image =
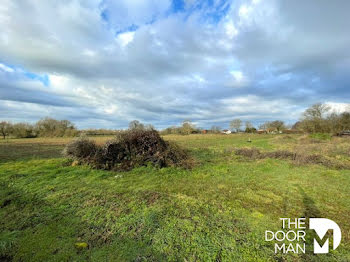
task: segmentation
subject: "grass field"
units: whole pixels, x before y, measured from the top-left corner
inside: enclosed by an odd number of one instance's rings
[[[13,139],[0,141],[0,260],[29,261],[350,261],[350,170],[317,164],[298,164],[288,160],[266,158],[262,159],[250,159],[234,154],[234,148],[255,147],[263,151],[287,150],[309,154],[318,153],[326,156],[329,161],[348,164],[350,160],[350,138],[325,138],[320,139],[297,135],[244,135],[211,135],[165,136],[165,140],[172,140],[189,149],[197,163],[193,169],[140,167],[128,172],[115,172],[90,169],[86,166],[71,166],[67,160],[61,157],[62,148],[71,139]],[[329,254],[315,255],[309,247],[306,254],[274,254],[273,243],[264,241],[264,231],[281,229],[280,217],[322,217],[334,220],[342,229],[342,241],[340,246]],[[109,139],[109,137],[97,138],[99,144]],[[249,136],[253,142],[246,142]]]

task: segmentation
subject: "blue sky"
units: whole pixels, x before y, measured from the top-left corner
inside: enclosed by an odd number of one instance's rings
[[[265,121],[280,119],[290,123],[297,121],[304,109],[316,102],[327,102],[337,113],[347,109],[350,101],[349,83],[350,55],[350,32],[348,20],[350,2],[320,0],[308,1],[246,0],[234,1],[212,0],[201,1],[193,0],[118,0],[68,0],[62,1],[2,0],[0,6],[0,120],[34,122],[45,116],[71,120],[81,128],[125,128],[130,121],[136,119],[159,128],[180,124],[184,120],[191,120],[199,126],[206,128],[217,125],[227,128],[230,120],[237,118],[252,122],[257,126]]]

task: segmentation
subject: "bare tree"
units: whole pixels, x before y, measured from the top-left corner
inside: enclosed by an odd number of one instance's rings
[[[12,127],[11,123],[5,121],[1,121],[3,122],[0,122],[0,133],[3,137],[3,139],[5,139],[7,135],[8,137],[11,132],[12,128]]]
[[[276,121],[268,122],[267,124],[268,128],[276,129],[277,132],[278,130],[278,132],[283,130],[286,129],[284,122],[279,120],[274,120]]]
[[[246,121],[245,124],[246,129],[250,129],[254,127],[253,126],[251,122],[250,121]]]
[[[129,128],[130,130],[141,129],[141,130],[145,128],[144,123],[143,125],[140,121],[136,120],[134,120],[129,123]]]
[[[264,123],[260,125],[259,124],[259,129],[266,130],[268,129],[268,123],[270,122],[266,122]]]
[[[326,114],[330,109],[329,105],[318,103],[313,105],[310,108],[306,109],[302,116],[301,121],[302,119],[301,123],[302,129],[303,129],[308,132],[331,132],[329,124],[325,117]]]
[[[237,133],[240,129],[242,125],[242,120],[238,119],[235,119],[230,122],[230,126],[231,130],[234,129],[235,129]]]
[[[214,133],[220,133],[221,131],[221,127],[213,125],[211,128],[211,132]]]
[[[316,103],[306,110],[303,114],[303,118],[309,120],[318,120],[323,118],[326,112],[327,113],[330,109],[330,108],[328,105],[320,103]]]
[[[181,129],[181,134],[187,135],[192,133],[193,130],[195,130],[195,127],[193,123],[189,120],[184,120],[186,121],[183,121]]]
[[[155,127],[151,124],[147,124],[144,126],[145,130],[155,130]]]

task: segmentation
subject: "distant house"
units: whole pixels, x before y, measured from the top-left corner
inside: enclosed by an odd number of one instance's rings
[[[288,134],[298,134],[302,133],[302,132],[296,129],[287,129],[283,131],[283,133]]]
[[[277,132],[278,131],[274,128],[267,128],[266,131],[268,134],[276,134]]]
[[[225,129],[221,131],[223,132],[221,133],[225,134],[229,134],[233,133],[229,130]]]
[[[266,134],[267,132],[267,131],[263,129],[261,129],[257,130],[257,133],[260,134]]]

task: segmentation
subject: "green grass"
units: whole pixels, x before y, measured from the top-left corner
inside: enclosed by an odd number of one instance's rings
[[[331,135],[327,133],[313,133],[315,134],[310,134],[310,137],[315,139],[324,140],[329,140],[331,139]]]
[[[171,168],[157,169],[150,167],[141,167],[128,172],[111,172],[91,169],[84,166],[70,166],[66,160],[60,157],[60,151],[68,140],[17,140],[0,143],[0,208],[0,258],[4,260],[25,261],[310,261],[350,261],[350,255],[350,170],[336,170],[317,165],[296,166],[287,161],[267,159],[248,161],[235,155],[231,149],[238,147],[258,147],[263,150],[290,147],[297,143],[299,136],[285,139],[267,135],[250,135],[252,143],[247,143],[248,135],[193,135],[189,136],[165,136],[166,139],[175,141],[190,150],[199,163],[193,170]],[[313,255],[309,249],[307,254],[293,255],[274,254],[272,244],[264,241],[264,230],[280,229],[279,217],[316,217],[327,217],[336,221],[342,230],[342,244],[328,255]],[[77,248],[77,243],[87,243],[88,247]],[[31,146],[38,149],[30,151]]]

